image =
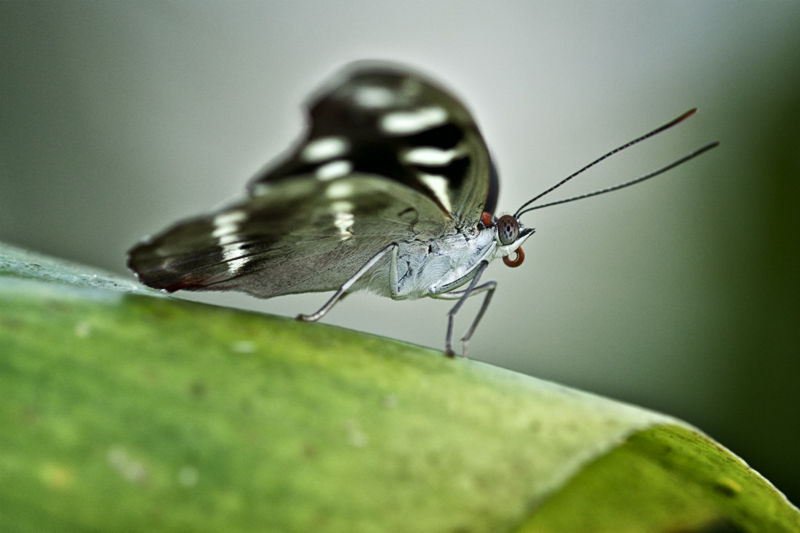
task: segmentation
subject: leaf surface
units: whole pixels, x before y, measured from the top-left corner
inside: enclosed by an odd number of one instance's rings
[[[676,419],[473,361],[444,358],[440,352],[338,328],[166,298],[127,280],[9,247],[0,248],[0,528],[4,531],[365,531],[465,532],[540,531],[590,531],[695,531],[676,527],[736,526],[731,531],[799,531],[798,513],[777,491],[730,453]]]

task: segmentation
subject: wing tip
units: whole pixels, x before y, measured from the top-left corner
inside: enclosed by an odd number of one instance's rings
[[[200,287],[196,279],[192,280],[189,276],[169,271],[165,266],[164,258],[159,257],[156,246],[154,245],[152,237],[145,237],[142,241],[128,251],[126,265],[134,274],[139,282],[151,288],[165,291],[171,293],[181,290]]]

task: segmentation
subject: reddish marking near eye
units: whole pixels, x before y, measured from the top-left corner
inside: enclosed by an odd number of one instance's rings
[[[525,255],[521,247],[516,249],[516,256],[513,260],[508,256],[503,257],[504,264],[512,268],[515,268],[519,266],[523,263]]]
[[[481,216],[481,223],[486,227],[492,227],[492,216],[491,214],[487,212],[483,212]]]

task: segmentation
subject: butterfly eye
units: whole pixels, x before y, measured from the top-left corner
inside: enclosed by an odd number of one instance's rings
[[[498,219],[496,224],[499,238],[502,245],[508,245],[513,243],[519,236],[519,223],[516,218],[510,215],[504,215]]]

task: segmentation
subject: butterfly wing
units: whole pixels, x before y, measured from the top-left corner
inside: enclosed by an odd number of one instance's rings
[[[450,217],[458,229],[474,227],[480,219],[490,192],[490,177],[496,189],[496,179],[488,150],[479,130],[468,110],[455,96],[423,76],[405,69],[371,62],[358,62],[347,68],[309,103],[311,124],[307,137],[295,152],[280,166],[269,170],[250,184],[251,191],[261,184],[290,179],[299,174],[315,174],[323,180],[353,172],[382,176],[401,184],[432,200]]]
[[[381,177],[355,174],[332,181],[322,181],[312,176],[300,176],[279,183],[219,212],[182,222],[132,249],[129,255],[129,265],[144,284],[172,292],[179,289],[198,290],[239,290],[264,298],[285,294],[336,290],[378,251],[392,242],[412,238],[415,234],[432,235],[448,225],[449,221],[436,204],[408,188]]]
[[[476,225],[489,195],[491,162],[484,141],[465,107],[454,97],[418,75],[393,68],[358,65],[318,95],[310,105],[310,127],[306,138],[285,161],[251,181],[248,198],[216,213],[184,221],[131,249],[128,265],[145,285],[168,290],[239,290],[264,298],[285,294],[336,290],[378,251],[393,242],[432,238]]]

